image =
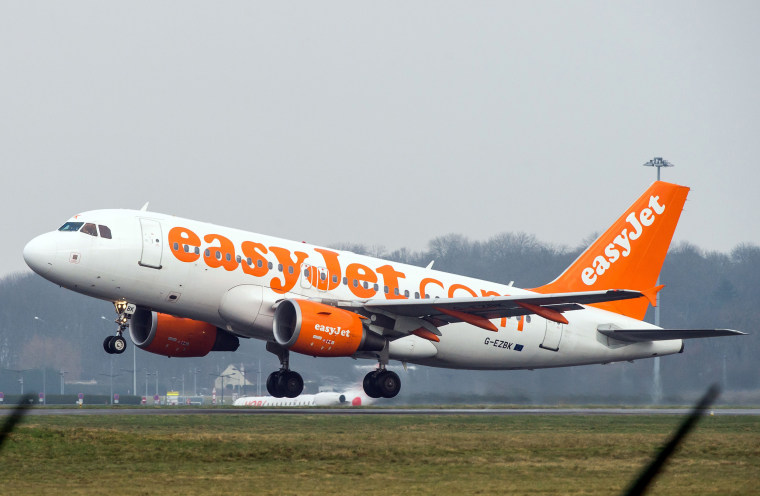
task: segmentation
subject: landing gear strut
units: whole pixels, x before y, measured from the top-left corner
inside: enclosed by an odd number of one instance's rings
[[[303,390],[303,380],[300,374],[289,369],[289,350],[269,341],[266,346],[267,351],[271,352],[278,356],[281,366],[280,370],[274,372],[269,375],[266,382],[267,390],[271,396],[280,398],[283,397],[294,398],[300,395]]]
[[[118,315],[115,321],[118,325],[117,331],[115,336],[110,336],[106,337],[103,343],[104,350],[109,354],[121,354],[126,350],[127,344],[126,340],[122,335],[128,328],[130,319],[135,310],[135,306],[123,300],[114,302],[115,309]]]
[[[399,376],[395,373],[386,369],[389,360],[388,343],[386,342],[384,349],[380,352],[378,369],[371,372],[366,375],[363,381],[363,388],[366,394],[372,398],[393,398],[400,392],[401,382]]]

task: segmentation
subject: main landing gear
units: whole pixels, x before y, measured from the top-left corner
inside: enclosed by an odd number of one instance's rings
[[[395,373],[383,367],[367,374],[363,381],[363,388],[366,394],[372,398],[392,398],[396,396],[400,390],[401,384],[399,376]]]
[[[121,354],[126,350],[127,344],[126,339],[122,336],[129,326],[128,322],[135,310],[134,305],[129,304],[123,300],[114,302],[115,309],[118,315],[116,321],[118,328],[115,336],[110,336],[106,337],[103,343],[104,350],[109,354]]]
[[[289,351],[271,342],[267,342],[266,349],[278,356],[281,366],[280,370],[274,372],[269,375],[266,382],[267,390],[271,396],[279,398],[283,397],[294,398],[300,395],[303,390],[303,380],[300,374],[289,369]]]
[[[389,359],[389,352],[387,340],[385,346],[378,356],[379,361],[378,368],[365,376],[363,382],[363,388],[366,394],[372,398],[393,398],[399,393],[401,386],[401,382],[399,376],[395,373],[386,369]]]

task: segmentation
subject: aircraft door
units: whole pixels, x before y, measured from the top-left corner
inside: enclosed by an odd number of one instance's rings
[[[329,283],[328,279],[329,275],[327,268],[323,267],[319,267],[307,264],[302,264],[300,277],[301,283],[301,287],[304,289],[315,289],[322,293],[327,290]]]
[[[152,268],[161,269],[162,249],[163,244],[161,226],[159,222],[155,220],[141,218],[140,220],[142,235],[142,253],[139,265]]]
[[[558,351],[564,327],[564,324],[560,324],[552,321],[546,320],[546,329],[543,342],[539,346],[542,348],[552,351]]]

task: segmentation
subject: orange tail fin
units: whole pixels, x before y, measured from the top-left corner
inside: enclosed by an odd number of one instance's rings
[[[618,220],[585,251],[555,281],[534,290],[541,293],[554,293],[617,289],[629,289],[656,294],[660,288],[654,288],[689,191],[687,187],[658,181],[652,184],[646,192],[633,203]],[[649,302],[647,297],[638,299],[596,304],[594,306],[638,319],[643,321]]]

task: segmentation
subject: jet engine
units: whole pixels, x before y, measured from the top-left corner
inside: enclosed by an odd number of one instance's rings
[[[154,312],[144,308],[137,308],[129,323],[129,333],[134,344],[145,351],[169,357],[201,357],[206,355],[211,351],[236,351],[239,345],[239,341],[237,337],[208,323],[184,318],[175,317],[165,314]]]
[[[280,345],[292,351],[312,356],[329,357],[342,357],[351,356],[358,351],[381,351],[385,344],[385,339],[376,333],[366,330],[362,323],[362,316],[352,312],[312,301],[297,299],[288,299],[279,303],[275,311],[273,327],[275,340]]]

